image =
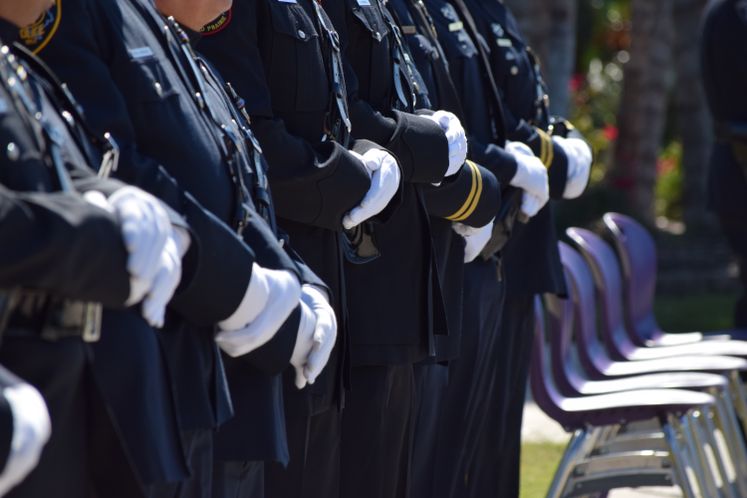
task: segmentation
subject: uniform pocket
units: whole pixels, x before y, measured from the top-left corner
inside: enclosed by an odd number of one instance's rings
[[[138,101],[145,103],[162,101],[179,94],[178,89],[172,85],[171,81],[167,77],[160,60],[155,57],[133,61],[137,67],[135,83],[135,89]]]
[[[327,108],[330,90],[326,68],[315,23],[300,4],[283,2],[276,0],[269,0],[274,35],[273,36],[269,73],[270,85],[272,89],[273,104],[281,111],[319,111]]]
[[[359,20],[370,34],[374,40],[380,43],[389,32],[389,29],[381,13],[375,5],[361,5],[355,2],[352,8],[353,16]]]

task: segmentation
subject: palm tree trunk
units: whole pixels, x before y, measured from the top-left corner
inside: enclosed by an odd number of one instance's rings
[[[656,179],[656,167],[666,115],[670,70],[673,0],[631,0],[632,13],[630,59],[624,68],[623,88],[617,122],[619,130],[610,182],[627,195],[631,208],[648,222],[654,222],[654,198]]]

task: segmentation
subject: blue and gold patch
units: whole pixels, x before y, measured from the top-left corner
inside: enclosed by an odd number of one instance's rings
[[[61,8],[61,0],[55,0],[53,6],[43,14],[33,23],[20,29],[19,33],[21,41],[34,53],[38,54],[52,39],[59,27],[62,15]]]
[[[216,34],[226,28],[230,24],[232,17],[232,10],[229,10],[223,13],[217,18],[204,26],[201,30],[201,34],[208,36]]]

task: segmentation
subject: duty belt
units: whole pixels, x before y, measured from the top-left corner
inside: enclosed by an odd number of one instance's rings
[[[715,122],[714,126],[716,137],[719,141],[729,144],[735,158],[742,167],[747,176],[747,122]]]
[[[31,291],[16,290],[0,293],[0,329],[6,337],[35,337],[50,341],[54,341],[66,338],[75,337],[89,343],[96,342],[100,339],[101,322],[101,314],[97,312],[97,307],[92,307],[89,303],[53,298],[45,293]]]

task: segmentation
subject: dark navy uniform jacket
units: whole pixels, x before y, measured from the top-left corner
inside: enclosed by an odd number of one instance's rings
[[[446,205],[451,210],[457,205],[462,205],[471,191],[472,184],[466,180],[475,172],[474,179],[482,184],[481,196],[472,215],[459,222],[480,227],[497,215],[500,204],[500,186],[494,176],[489,170],[470,161],[464,165],[455,178],[445,181],[437,188],[432,187],[422,189],[426,207],[431,215],[430,222],[434,250],[438,264],[438,271],[446,312],[448,335],[436,336],[436,361],[442,362],[458,357],[461,333],[463,302],[463,272],[464,240],[451,229],[453,217],[445,212]],[[434,33],[430,31],[424,4],[420,6],[409,0],[390,0],[386,5],[398,24],[412,56],[417,73],[418,89],[427,95],[427,100],[421,97],[420,102],[427,102],[431,109],[444,109],[452,112],[464,122],[464,115],[458,96]]]
[[[328,40],[321,32],[311,0],[284,2],[276,0],[242,0],[234,2],[231,10],[206,29],[199,48],[245,100],[254,130],[269,164],[268,177],[273,193],[278,225],[289,234],[296,250],[314,272],[324,280],[331,292],[331,301],[338,318],[338,342],[325,369],[314,385],[299,391],[292,384],[292,369],[287,370],[285,395],[287,409],[315,413],[328,409],[341,401],[347,335],[343,250],[340,244],[343,216],[360,202],[370,186],[369,176],[360,162],[335,140],[329,140],[328,112],[336,102],[331,96],[331,83],[327,68],[329,51]],[[352,147],[362,153],[375,145],[371,143],[358,141]]]
[[[505,5],[497,0],[465,0],[480,33],[489,47],[491,67],[495,79],[503,98],[504,112],[509,139],[526,143],[542,161],[548,169],[550,184],[550,195],[552,199],[561,199],[565,188],[568,167],[567,158],[559,146],[553,143],[549,135],[544,86],[536,61],[531,58],[515,19]],[[540,293],[549,292],[564,295],[566,291],[557,245],[557,236],[552,201],[527,223],[518,225],[504,251],[508,292]]]
[[[444,135],[440,128],[407,113],[394,110],[419,107],[418,112],[426,112],[428,103],[424,95],[415,102],[408,94],[409,88],[399,78],[405,77],[424,94],[426,90],[414,66],[412,77],[397,72],[396,60],[404,62],[404,56],[397,58],[392,51],[397,45],[393,29],[394,19],[385,17],[386,7],[378,1],[336,0],[326,5],[341,37],[343,50],[349,64],[348,81],[354,135],[381,141],[396,154],[406,154],[400,160],[405,166],[405,197],[403,203],[387,223],[377,228],[377,240],[383,256],[369,265],[348,268],[353,337],[353,361],[360,364],[410,362],[423,359],[425,355],[435,356],[438,340],[459,332],[458,308],[461,301],[461,284],[456,283],[463,265],[463,242],[452,234],[450,219],[480,225],[491,220],[499,202],[497,182],[493,176],[483,175],[477,165],[465,165],[459,175],[436,188],[431,185],[443,171],[447,151],[443,150]],[[479,196],[470,198],[476,209],[469,212],[459,211],[470,195],[473,180],[486,188]],[[383,307],[388,311],[384,314],[378,312]]]
[[[109,130],[123,149],[117,176],[151,192],[184,216],[192,230],[192,245],[184,260],[185,271],[182,283],[171,303],[166,326],[156,334],[165,352],[175,393],[179,423],[182,430],[214,429],[231,417],[231,405],[220,354],[214,342],[214,324],[230,315],[244,296],[254,261],[300,273],[297,266],[279,247],[274,234],[254,211],[250,200],[241,199],[238,174],[246,164],[238,150],[233,149],[220,125],[225,124],[239,137],[236,125],[217,113],[223,101],[211,86],[204,88],[193,72],[183,45],[148,0],[66,1],[59,31],[41,54],[55,67],[79,98],[95,130]],[[145,434],[136,432],[132,422],[159,418],[146,403],[134,404],[117,389],[106,400],[112,404],[133,461],[141,473],[157,474],[148,463],[149,442]],[[262,359],[259,369],[285,367],[294,343],[298,312],[290,317],[288,326],[252,357]],[[114,315],[104,326],[124,339],[106,351],[113,357],[129,350],[135,359],[139,346],[128,340],[130,329],[145,326],[133,313]],[[147,384],[149,364],[142,363],[127,371],[132,381]],[[265,378],[262,401],[274,395],[272,418],[276,415],[279,393],[266,385],[272,381]],[[282,453],[284,436],[270,429],[272,450]],[[243,225],[243,238],[254,248],[254,252],[235,233]],[[275,420],[265,420],[265,427],[277,427]],[[242,216],[241,201],[247,203],[246,216]]]
[[[470,143],[475,146],[475,160],[479,162],[486,155],[481,163],[491,169],[489,159],[495,155],[498,147],[491,143],[492,118],[486,105],[486,87],[478,52],[475,42],[467,31],[456,7],[444,0],[425,0],[426,4],[435,24],[439,39],[448,60],[453,80],[462,98],[462,103],[470,131],[475,137]],[[508,292],[549,292],[564,293],[565,289],[560,268],[556,244],[557,238],[555,231],[551,206],[546,206],[527,224],[516,224],[512,235],[503,252]],[[505,160],[506,153],[501,149],[504,160],[494,172],[507,184],[516,172],[516,162],[511,158]],[[510,96],[503,94],[504,119],[510,124],[511,119],[505,109],[509,108]],[[551,188],[551,195],[562,196],[563,188]],[[479,13],[472,16],[479,27]],[[565,179],[567,167],[559,177]],[[510,140],[513,136],[509,128],[507,135]],[[485,39],[481,38],[476,42],[486,44]]]
[[[55,82],[36,72],[38,64],[34,63],[34,70],[27,66],[29,88],[33,91],[32,101],[50,127],[61,136],[61,154],[76,193],[61,192],[62,182],[50,163],[46,142],[29,127],[34,110],[23,116],[4,84],[0,86],[0,140],[4,152],[0,157],[0,182],[3,186],[0,212],[3,244],[0,253],[0,287],[37,291],[68,299],[99,302],[113,309],[122,308],[129,294],[129,275],[127,271],[127,255],[119,225],[114,216],[83,201],[79,194],[91,190],[109,194],[123,186],[119,181],[98,178],[91,168],[99,165],[102,151],[91,144],[92,137],[81,130],[74,104],[64,96]],[[143,361],[152,361],[148,382],[131,391],[133,403],[144,386],[156,396],[153,408],[162,416],[153,422],[148,460],[154,464],[155,472],[174,480],[186,475],[187,469],[181,457],[181,447],[166,369],[157,347],[141,342]],[[78,384],[80,370],[87,367],[91,353],[88,346],[81,341],[56,348],[53,358],[57,365],[49,366],[50,354],[19,358],[7,353],[7,366],[44,380],[52,390]],[[40,313],[18,324],[12,314],[8,319],[9,327],[26,329],[40,334],[45,315]],[[0,32],[3,40],[14,40],[18,35],[17,27],[0,21]],[[3,345],[31,342],[26,338],[15,340],[7,336]],[[16,54],[31,64],[33,57],[24,55],[22,50],[15,50]],[[137,331],[130,331],[132,340],[136,340]],[[97,384],[105,380],[96,375]],[[49,380],[50,371],[56,376]]]
[[[701,55],[701,66],[706,94],[709,106],[715,122],[724,125],[740,127],[747,130],[747,100],[744,89],[747,85],[747,8],[744,3],[734,0],[715,0],[710,3],[704,16]],[[715,143],[710,164],[709,195],[710,206],[723,217],[732,217],[742,219],[747,210],[747,181],[745,177],[745,166],[740,166],[731,145],[720,136]],[[741,140],[747,142],[747,131]]]

